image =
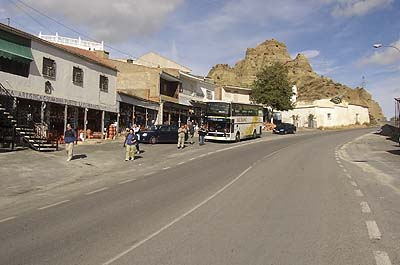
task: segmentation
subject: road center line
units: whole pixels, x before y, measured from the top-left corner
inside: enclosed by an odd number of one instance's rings
[[[119,184],[123,184],[131,182],[137,180],[135,179],[129,179],[119,182]]]
[[[392,265],[392,264],[387,253],[382,251],[373,251],[376,262],[377,265]]]
[[[236,182],[250,170],[251,170],[253,166],[250,166],[235,178],[216,192],[194,207],[172,221],[155,232],[151,234],[142,240],[138,242],[116,256],[101,265],[107,265],[111,264],[122,257],[139,247],[145,243],[158,235],[181,220],[195,211],[223,192],[231,186]],[[276,151],[264,157],[265,158],[271,157],[279,151]]]
[[[12,220],[18,217],[14,216],[13,216],[11,217],[5,218],[0,220],[0,223],[6,222],[7,221]]]
[[[147,173],[143,175],[145,176],[148,176],[154,174],[156,172],[154,171],[150,172]]]
[[[364,201],[360,203],[361,207],[362,213],[371,213],[371,210],[367,202]]]
[[[361,190],[355,190],[354,189],[356,196],[361,197],[363,197],[364,196]]]
[[[356,182],[354,181],[352,181],[350,182],[352,186],[357,187],[358,186]]]
[[[99,188],[101,189],[96,190],[86,193],[86,195],[90,195],[96,193],[109,189],[108,187],[102,187],[104,188]]]
[[[177,164],[177,165],[181,165],[187,162],[184,162],[186,161],[178,163]]]
[[[170,169],[172,167],[163,167],[165,168],[161,168],[164,170]]]
[[[370,239],[380,240],[382,236],[380,231],[375,221],[366,221],[367,228]]]
[[[47,209],[61,204],[71,201],[69,200],[66,200],[62,201],[52,204],[38,208],[38,210],[42,210]]]

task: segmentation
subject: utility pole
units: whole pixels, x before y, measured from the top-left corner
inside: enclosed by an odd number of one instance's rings
[[[10,19],[9,17],[5,19],[7,19],[7,25],[10,26],[11,17]]]

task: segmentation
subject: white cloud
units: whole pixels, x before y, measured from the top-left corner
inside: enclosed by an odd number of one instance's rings
[[[25,2],[30,5],[51,17],[57,18],[61,17],[66,20],[68,25],[82,25],[89,34],[101,40],[105,40],[109,42],[115,42],[124,41],[133,37],[139,37],[150,36],[161,29],[169,15],[174,11],[182,4],[184,0],[154,0],[150,1],[146,0],[130,0],[132,1],[116,0],[112,1],[106,0],[87,1],[77,0],[60,1],[48,0],[26,0]]]
[[[400,40],[397,40],[397,41],[387,46],[384,46],[380,48],[383,51],[378,51],[374,52],[371,56],[360,59],[357,63],[358,66],[373,65],[389,65],[398,62],[400,59]],[[393,46],[394,47],[387,47],[389,46]]]
[[[332,13],[333,16],[343,17],[360,16],[364,15],[375,10],[385,8],[395,1],[393,0],[338,0],[338,2]]]
[[[320,51],[316,50],[307,50],[303,51],[299,52],[299,53],[304,55],[305,56],[309,59],[317,57],[320,55]]]

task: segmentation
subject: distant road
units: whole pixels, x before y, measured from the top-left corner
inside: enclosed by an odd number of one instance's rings
[[[360,204],[363,200],[348,176],[351,172],[346,170],[338,154],[338,147],[372,130],[365,130],[337,131],[291,137],[282,136],[281,140],[253,142],[248,140],[240,145],[225,145],[229,149],[222,151],[214,151],[196,158],[186,160],[138,178],[127,179],[117,184],[102,187],[70,200],[66,199],[28,212],[17,218],[0,220],[0,264],[64,265],[79,264],[107,265],[112,264],[180,265],[227,264],[297,264],[317,265],[332,264],[373,264],[388,265],[389,257],[374,243],[378,232],[371,219],[363,214]]]

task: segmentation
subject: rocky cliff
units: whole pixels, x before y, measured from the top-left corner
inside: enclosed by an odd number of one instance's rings
[[[364,88],[351,88],[336,82],[329,78],[320,76],[314,72],[307,58],[303,54],[298,54],[295,59],[290,58],[286,45],[276,40],[268,40],[254,48],[247,49],[245,58],[236,63],[234,67],[224,64],[216,64],[210,71],[208,76],[216,81],[217,85],[231,85],[245,87],[250,87],[255,78],[256,74],[265,67],[277,62],[284,64],[288,67],[290,81],[298,87],[298,100],[303,101],[312,101],[317,99],[330,98],[337,96],[353,104],[368,106],[370,113],[372,122],[375,120],[382,120],[384,117],[382,110],[378,103],[372,99],[371,95]]]

